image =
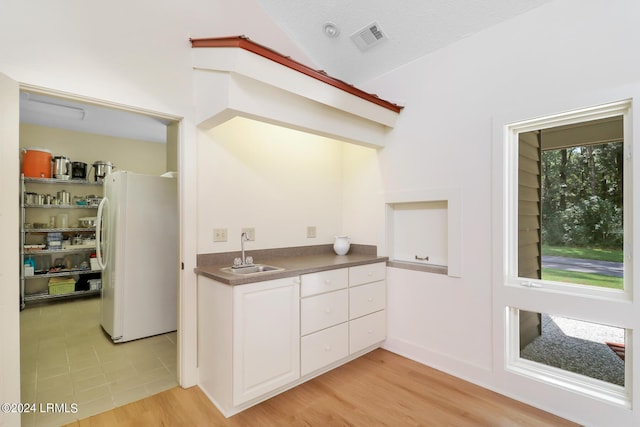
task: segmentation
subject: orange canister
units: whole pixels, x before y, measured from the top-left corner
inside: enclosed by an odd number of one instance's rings
[[[51,162],[52,156],[51,151],[39,148],[24,148],[22,151],[22,171],[25,177],[47,178],[51,178]]]

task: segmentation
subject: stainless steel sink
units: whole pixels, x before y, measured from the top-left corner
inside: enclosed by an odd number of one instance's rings
[[[229,272],[235,274],[242,274],[240,275],[250,274],[280,271],[285,269],[282,268],[268,265],[258,264],[253,264],[253,265],[237,267],[226,267],[221,269],[222,271]]]

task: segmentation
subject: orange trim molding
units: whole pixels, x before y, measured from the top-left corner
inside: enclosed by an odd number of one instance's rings
[[[268,59],[339,89],[395,112],[399,114],[403,107],[380,98],[376,95],[365,92],[345,82],[330,76],[322,70],[316,70],[279,53],[271,49],[251,41],[247,36],[232,36],[231,37],[190,39],[192,48],[213,48],[226,47],[241,48]]]

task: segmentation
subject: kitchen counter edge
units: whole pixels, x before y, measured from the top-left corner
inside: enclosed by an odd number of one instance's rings
[[[290,257],[281,257],[259,260],[258,264],[270,265],[282,268],[283,270],[269,272],[255,273],[244,275],[239,275],[222,271],[221,270],[229,265],[207,265],[194,268],[195,274],[226,284],[233,286],[297,276],[316,272],[337,269],[389,261],[387,256],[379,256],[358,254],[346,255],[321,255]]]

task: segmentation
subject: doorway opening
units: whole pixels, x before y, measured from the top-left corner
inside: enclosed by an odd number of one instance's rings
[[[32,212],[24,213],[20,228],[25,237],[24,245],[45,245],[38,253],[24,253],[34,260],[34,275],[21,275],[27,302],[20,315],[21,333],[21,401],[77,403],[77,412],[57,414],[55,422],[64,424],[102,412],[178,385],[177,363],[178,345],[176,331],[115,345],[101,327],[101,291],[84,293],[77,283],[89,272],[76,254],[89,255],[94,250],[83,243],[75,246],[71,240],[78,234],[89,236],[98,230],[76,224],[81,217],[96,217],[95,206],[89,205],[90,196],[101,197],[102,185],[95,174],[90,174],[90,166],[96,162],[110,162],[116,170],[125,170],[141,174],[159,176],[166,172],[178,172],[178,118],[23,86],[20,98],[20,148],[35,147],[89,166],[84,181],[61,177],[35,178],[28,183],[35,193],[57,195],[58,190],[71,193],[69,205],[28,206]],[[51,292],[50,278],[69,277],[76,285],[60,295]],[[49,218],[60,213],[66,214],[68,223],[64,226],[49,222]],[[40,426],[37,414],[24,414],[22,422]],[[60,247],[46,246],[52,233],[60,235]],[[61,270],[51,271],[53,260],[61,259]],[[52,424],[52,415],[40,420]],[[179,211],[177,189],[174,208]],[[47,223],[43,228],[34,225]],[[176,256],[176,270],[179,264]]]

